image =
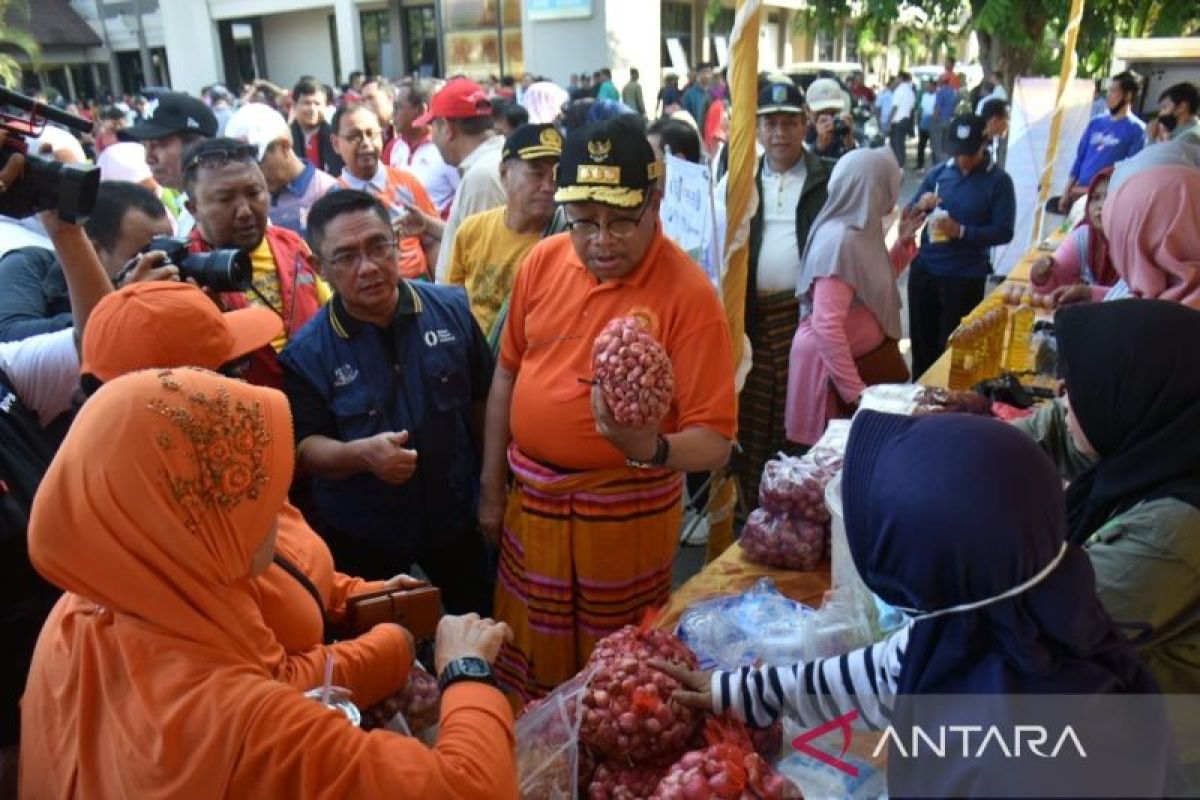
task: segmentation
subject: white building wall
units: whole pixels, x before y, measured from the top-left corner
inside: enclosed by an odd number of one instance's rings
[[[335,83],[334,66],[328,19],[333,9],[317,9],[306,11],[272,15],[262,17],[262,27],[269,80],[284,88],[290,88],[303,75],[313,75],[323,83]]]
[[[198,96],[203,86],[216,82],[221,74],[220,47],[215,23],[210,16],[207,4],[201,0],[160,0],[160,11],[171,76],[172,88]]]

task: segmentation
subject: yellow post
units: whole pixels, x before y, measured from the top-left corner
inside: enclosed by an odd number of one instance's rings
[[[747,285],[749,224],[758,204],[755,187],[758,48],[761,13],[761,0],[737,0],[737,9],[730,42],[730,70],[729,91],[731,100],[726,203],[727,215],[722,294],[732,338],[735,370],[742,360],[745,325],[744,313]],[[737,497],[736,483],[726,469],[715,474],[710,490],[708,506],[709,536],[706,554],[710,562],[733,542],[733,511]]]
[[[1073,0],[1064,36],[1064,47],[1056,98],[1056,103],[1046,153],[1044,166],[1039,185],[1039,193],[1030,245],[1036,245],[1041,227],[1045,205],[1049,196],[1064,111],[1064,100],[1068,86],[1075,74],[1077,65],[1076,45],[1084,6],[1084,0]]]

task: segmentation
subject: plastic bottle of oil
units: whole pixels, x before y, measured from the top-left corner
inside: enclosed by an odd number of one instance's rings
[[[1035,312],[1031,305],[1023,302],[1020,306],[1010,312],[1008,339],[1004,361],[1004,368],[1008,371],[1019,374],[1032,371],[1031,341],[1035,317]]]
[[[953,390],[967,389],[972,385],[973,355],[973,337],[969,325],[963,323],[950,335],[948,343],[951,355],[948,379],[948,387]]]

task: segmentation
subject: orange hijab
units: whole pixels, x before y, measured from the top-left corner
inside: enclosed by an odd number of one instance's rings
[[[23,798],[203,798],[224,796],[311,797],[391,795],[509,797],[513,792],[511,714],[500,692],[484,686],[451,687],[443,704],[442,731],[436,751],[386,732],[365,734],[270,675],[284,654],[253,601],[249,575],[252,556],[268,535],[284,502],[293,467],[290,413],[283,394],[194,369],[135,372],[109,382],[86,403],[69,431],[35,497],[29,533],[30,558],[42,575],[67,591],[53,610],[39,638],[22,704],[20,791]]]

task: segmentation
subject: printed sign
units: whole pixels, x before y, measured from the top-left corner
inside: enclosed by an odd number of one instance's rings
[[[593,10],[592,0],[527,0],[526,7],[527,18],[532,21],[546,21],[587,18],[592,16]]]
[[[702,268],[716,287],[720,285],[720,256],[717,248],[716,221],[709,168],[695,164],[673,155],[666,157],[666,171],[664,196],[660,212],[664,233],[690,255]]]

